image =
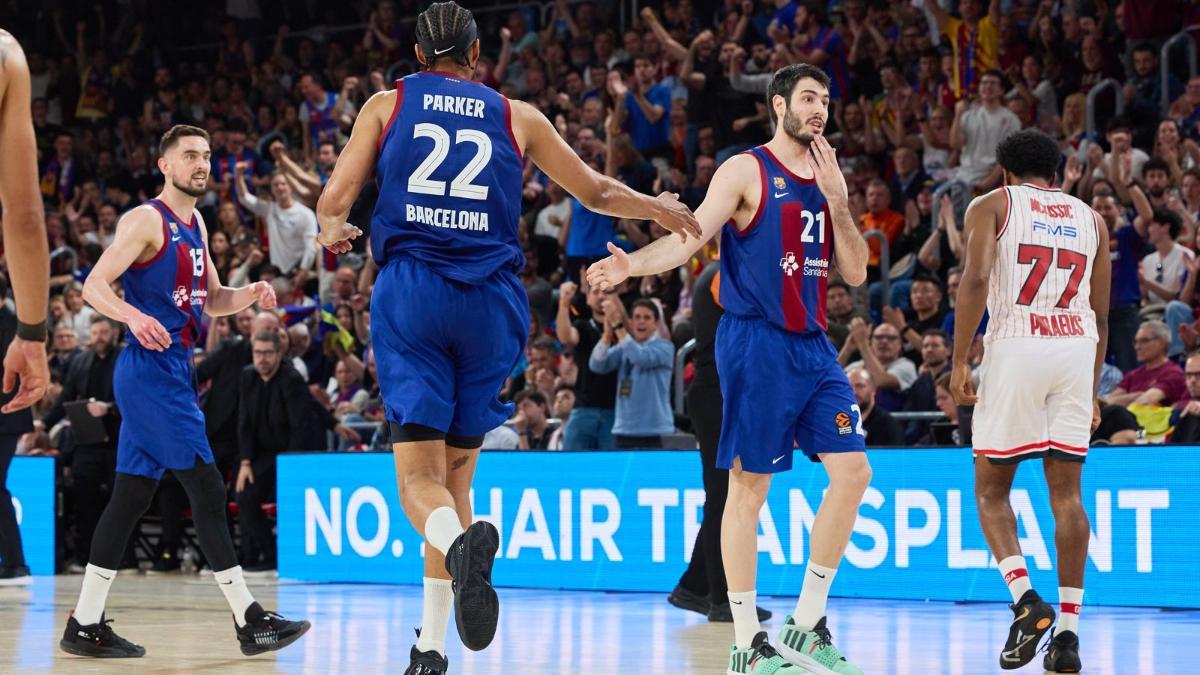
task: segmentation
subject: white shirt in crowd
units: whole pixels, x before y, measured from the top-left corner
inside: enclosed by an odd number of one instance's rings
[[[1181,290],[1188,264],[1194,257],[1194,253],[1179,243],[1175,243],[1169,252],[1164,257],[1156,250],[1144,257],[1140,263],[1142,271],[1146,279],[1157,283],[1169,289]],[[1149,300],[1145,303],[1146,307],[1162,306],[1168,301],[1149,289],[1147,293]]]
[[[991,112],[981,104],[963,113],[960,123],[965,137],[965,144],[961,152],[957,178],[972,186],[987,177],[996,165],[995,151],[1000,142],[1009,135],[1021,129],[1021,123],[1017,116],[1005,107],[1000,107]]]
[[[551,204],[542,209],[536,217],[534,233],[536,235],[551,237],[557,240],[563,224],[569,219],[572,208],[572,200],[564,198],[556,204]],[[551,223],[550,216],[557,216],[557,224]]]
[[[270,262],[285,274],[290,274],[295,268],[311,269],[316,258],[315,242],[318,232],[318,225],[314,211],[294,199],[290,208],[281,208],[276,202],[261,200],[248,192],[239,191],[239,199],[243,206],[266,221],[268,228]]]

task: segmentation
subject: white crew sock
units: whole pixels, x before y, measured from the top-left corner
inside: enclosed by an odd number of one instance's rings
[[[1055,632],[1070,631],[1078,635],[1079,618],[1084,592],[1082,588],[1059,587],[1060,611],[1058,626]]]
[[[424,533],[427,542],[439,551],[445,555],[457,537],[461,535],[464,531],[456,511],[449,507],[439,507],[430,513],[425,523]]]
[[[807,565],[801,592],[793,616],[793,620],[796,626],[803,630],[809,630],[815,626],[825,614],[828,595],[837,569],[816,564],[810,560]]]
[[[235,621],[238,627],[246,625],[245,613],[247,608],[255,602],[246,585],[243,575],[242,567],[238,565],[222,571],[215,572],[214,577],[229,604],[234,615]]]
[[[82,626],[92,625],[98,623],[103,615],[108,593],[117,573],[115,570],[111,570],[88,564],[85,569],[83,582],[78,601],[73,614],[76,621]]]
[[[421,630],[416,646],[420,652],[435,651],[444,656],[446,652],[445,643],[449,621],[453,608],[453,598],[452,581],[445,579],[424,577],[424,598]]]
[[[761,630],[756,607],[756,590],[744,592],[728,592],[728,596],[735,630],[735,647],[740,650],[749,648],[754,638]]]
[[[1013,555],[999,561],[999,568],[1015,604],[1027,591],[1032,589],[1024,557],[1020,555]]]

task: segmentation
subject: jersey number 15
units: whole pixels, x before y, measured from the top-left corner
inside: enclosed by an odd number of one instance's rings
[[[413,138],[431,138],[434,143],[431,152],[410,176],[407,186],[409,192],[437,196],[447,196],[446,182],[429,178],[448,157],[451,143],[450,135],[443,127],[432,123],[419,123],[414,126]],[[477,185],[472,183],[490,160],[492,153],[492,142],[485,132],[473,129],[457,129],[455,144],[472,143],[476,146],[476,154],[450,183],[448,196],[480,200],[487,199],[489,187],[485,185]]]

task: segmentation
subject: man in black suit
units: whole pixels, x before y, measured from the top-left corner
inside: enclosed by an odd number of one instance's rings
[[[871,447],[901,447],[905,445],[900,423],[886,410],[875,405],[876,387],[869,372],[863,368],[857,368],[848,372],[848,377],[856,396],[860,410],[860,422],[866,438],[866,446]]]
[[[237,427],[238,387],[242,370],[251,363],[250,335],[262,330],[278,330],[279,317],[273,312],[257,312],[249,307],[236,315],[234,333],[222,342],[196,366],[197,381],[211,383],[201,404],[206,420],[206,430],[218,469],[228,482],[233,477],[238,457]],[[178,570],[181,564],[178,555],[184,529],[183,512],[190,507],[186,493],[172,472],[168,472],[160,482],[157,498],[162,519],[162,532],[157,557],[150,571],[167,573]]]
[[[100,515],[107,503],[115,475],[117,442],[120,424],[119,413],[114,402],[112,378],[114,365],[121,349],[116,328],[106,317],[98,314],[91,320],[88,349],[73,359],[64,379],[62,393],[40,421],[42,428],[49,430],[66,416],[64,403],[85,400],[89,414],[102,420],[107,438],[98,442],[76,443],[65,453],[64,460],[69,465],[72,484],[70,494],[73,499],[76,533],[75,547],[76,563],[81,567],[87,565],[93,533]]]
[[[724,311],[718,300],[719,274],[719,260],[709,264],[694,283],[693,320],[695,335],[695,375],[687,391],[687,408],[699,446],[705,499],[702,522],[695,541],[689,565],[668,598],[669,602],[677,607],[707,615],[709,621],[732,622],[720,543],[721,524],[728,491],[729,471],[716,468],[717,449],[723,418],[723,403],[715,357],[715,340],[718,323]],[[757,607],[760,621],[770,619],[771,612]]]
[[[237,430],[240,464],[236,481],[238,516],[242,531],[242,554],[246,572],[270,572],[276,569],[276,546],[269,522],[262,511],[262,505],[275,500],[275,461],[277,453],[289,451],[323,451],[327,446],[324,428],[331,428],[342,437],[357,438],[356,434],[339,424],[332,414],[317,403],[309,391],[305,380],[285,358],[285,347],[278,330],[264,330],[254,334],[252,342],[252,365],[243,369],[239,381]]]

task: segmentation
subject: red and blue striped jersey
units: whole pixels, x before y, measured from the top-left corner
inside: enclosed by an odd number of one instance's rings
[[[732,219],[723,230],[721,242],[721,276],[720,297],[726,312],[737,316],[763,319],[785,330],[798,333],[824,332],[826,328],[826,293],[833,252],[833,234],[827,202],[813,179],[800,178],[787,169],[764,145],[746,151],[758,161],[762,197],[757,212],[744,230],[739,232]]]
[[[173,346],[191,347],[198,342],[202,316],[207,298],[207,258],[204,239],[195,213],[186,221],[174,213],[166,204],[157,199],[152,199],[145,203],[154,208],[161,215],[164,241],[162,246],[153,258],[141,263],[134,262],[121,277],[125,301],[143,313],[158,320],[171,335]],[[130,344],[137,344],[137,339],[130,335],[126,338]]]

